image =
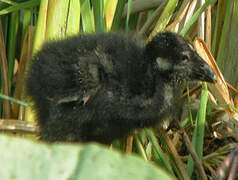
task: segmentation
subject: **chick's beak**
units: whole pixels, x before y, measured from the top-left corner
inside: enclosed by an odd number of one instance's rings
[[[214,83],[218,80],[217,79],[215,75],[211,69],[206,63],[205,66],[204,64],[201,68],[201,71],[205,72],[204,73],[204,74],[200,80],[212,83]]]
[[[193,75],[192,75],[194,79],[207,82],[214,83],[217,81],[216,75],[214,73],[207,63],[197,54],[196,54],[192,62],[194,63],[193,66]]]

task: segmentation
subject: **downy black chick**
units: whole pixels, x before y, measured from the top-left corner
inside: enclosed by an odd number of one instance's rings
[[[79,35],[63,40],[47,43],[43,46],[42,50],[35,55],[27,77],[26,84],[27,93],[35,103],[35,108],[40,129],[40,139],[51,142],[58,141],[84,142],[93,141],[104,143],[111,143],[114,139],[122,137],[137,128],[153,127],[175,111],[177,101],[181,94],[181,85],[184,81],[197,80],[210,82],[214,82],[216,77],[208,66],[195,51],[190,43],[180,36],[174,33],[167,32],[157,34],[146,46],[132,35],[126,35],[115,33],[106,33],[87,35]]]

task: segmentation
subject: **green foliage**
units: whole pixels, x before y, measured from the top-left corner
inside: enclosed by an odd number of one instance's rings
[[[5,0],[0,2],[0,33],[1,87],[1,94],[0,98],[6,101],[0,101],[0,112],[4,121],[8,118],[23,119],[27,121],[32,121],[32,114],[27,112],[24,118],[24,107],[29,105],[25,103],[24,88],[17,88],[22,81],[16,81],[27,70],[31,54],[37,52],[45,41],[49,41],[53,39],[64,38],[79,33],[92,33],[114,31],[136,31],[148,41],[156,34],[161,31],[179,29],[178,33],[192,39],[194,34],[200,33],[196,27],[201,14],[211,5],[215,5],[216,0],[208,0],[195,11],[191,15],[188,21],[184,23],[189,11],[182,12],[192,6],[190,0],[177,0],[159,1],[154,5],[151,1],[137,0],[139,1],[125,0],[82,0],[78,1],[66,0],[51,1],[47,0],[27,0],[17,1]],[[16,177],[21,171],[27,174],[19,174],[25,179],[35,177],[53,179],[57,179],[70,176],[74,178],[89,179],[107,176],[110,180],[125,177],[125,179],[142,179],[146,177],[150,179],[161,177],[163,179],[169,178],[166,173],[132,156],[123,156],[95,145],[81,146],[80,147],[59,145],[48,146],[11,138],[1,137],[0,148],[4,157],[3,162],[8,162],[7,166]],[[130,146],[127,140],[115,141],[111,147],[124,151],[128,149],[138,154],[147,161],[152,161],[163,168],[173,176],[179,179],[187,179],[188,176],[193,177],[196,169],[192,158],[184,156],[183,160],[174,153],[168,141],[159,130],[147,130],[134,133],[134,141]],[[230,82],[236,83],[237,72],[232,70],[236,63],[237,55],[236,51],[237,39],[232,37],[237,37],[237,18],[235,18],[238,8],[236,0],[226,1],[218,0],[218,7],[212,20],[214,25],[211,30],[207,27],[206,31],[213,32],[212,43],[212,51]],[[197,118],[194,124],[190,106],[187,120],[182,123],[184,129],[188,128],[193,134],[193,147],[197,152],[200,161],[204,161],[203,157],[205,136],[204,131],[206,122],[208,103],[208,91],[205,84],[203,84],[199,109],[193,112]],[[177,153],[188,155],[188,152],[180,148]],[[24,162],[19,169],[13,163]],[[20,104],[22,108],[15,108],[14,103]],[[183,170],[187,162],[187,171],[183,173]],[[227,56],[232,58],[232,62],[227,60]],[[6,177],[10,174],[4,169]],[[234,105],[230,105],[231,109],[235,110]],[[229,37],[232,41],[226,41]],[[214,162],[210,159],[209,163]],[[31,165],[37,162],[35,166]],[[41,171],[37,170],[42,167]]]
[[[26,180],[39,179],[50,180],[54,179],[61,180],[70,179],[74,180],[78,179],[89,180],[95,179],[112,180],[130,179],[145,180],[152,180],[161,179],[172,180],[173,178],[161,168],[156,167],[151,163],[143,161],[142,159],[133,155],[123,155],[118,152],[109,150],[102,146],[93,144],[83,145],[63,145],[59,144],[51,145],[42,144],[23,139],[3,136],[1,134],[0,139],[0,146],[2,158],[1,162],[5,167],[0,169],[0,179],[13,179],[18,180],[22,179]]]

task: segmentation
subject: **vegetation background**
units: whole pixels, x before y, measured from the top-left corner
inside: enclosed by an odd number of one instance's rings
[[[161,128],[149,129],[137,131],[123,140],[115,141],[111,147],[129,153],[133,152],[138,154],[147,161],[152,161],[178,179],[206,179],[214,175],[224,159],[237,145],[238,137],[237,121],[238,91],[238,64],[238,4],[236,0],[145,0],[36,0],[0,0],[0,61],[1,65],[0,104],[0,130],[5,133],[9,133],[34,139],[37,132],[34,116],[30,109],[31,102],[26,103],[26,98],[24,94],[24,79],[31,57],[39,50],[44,42],[59,38],[63,39],[79,33],[90,33],[116,31],[135,31],[148,42],[156,33],[167,30],[177,32],[194,42],[195,48],[211,66],[218,77],[217,85],[206,85],[206,83],[189,88],[182,98],[185,99],[181,117],[177,117],[180,121],[179,130],[170,129],[166,131]],[[29,133],[34,135],[28,136]]]

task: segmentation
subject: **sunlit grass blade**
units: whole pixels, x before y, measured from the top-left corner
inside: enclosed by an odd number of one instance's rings
[[[93,10],[91,8],[89,0],[81,0],[81,9],[82,25],[82,31],[88,33],[90,33],[95,32],[95,28],[94,19]]]
[[[80,31],[80,1],[73,1],[71,0],[69,6],[68,16],[67,21],[66,32],[67,36],[69,35],[73,35],[79,33]]]
[[[18,3],[11,0],[2,0],[0,1],[10,5],[16,5]]]
[[[177,5],[178,1],[179,0],[169,0],[167,4],[161,15],[156,23],[155,27],[154,28],[150,34],[148,40],[149,41],[159,32],[163,30],[164,30],[170,19]]]
[[[53,1],[49,1],[48,6],[47,22],[46,35],[46,39],[48,40],[57,39],[65,37],[66,29],[66,25],[68,13],[69,4],[69,0],[60,0],[56,3]],[[59,12],[61,13],[57,13],[58,12]],[[57,14],[57,16],[55,15]]]
[[[33,54],[35,54],[41,47],[45,39],[46,28],[47,26],[46,22],[47,20],[48,4],[48,0],[42,0],[40,6],[38,18],[37,23],[35,35],[35,38],[33,44]]]
[[[111,28],[115,14],[115,13],[117,6],[118,0],[107,0],[105,8],[105,16],[106,30],[109,31],[111,30]]]
[[[134,135],[135,143],[135,145],[139,154],[146,160],[148,160],[145,150],[143,147],[143,146],[140,140],[139,141],[139,137],[136,135]]]

